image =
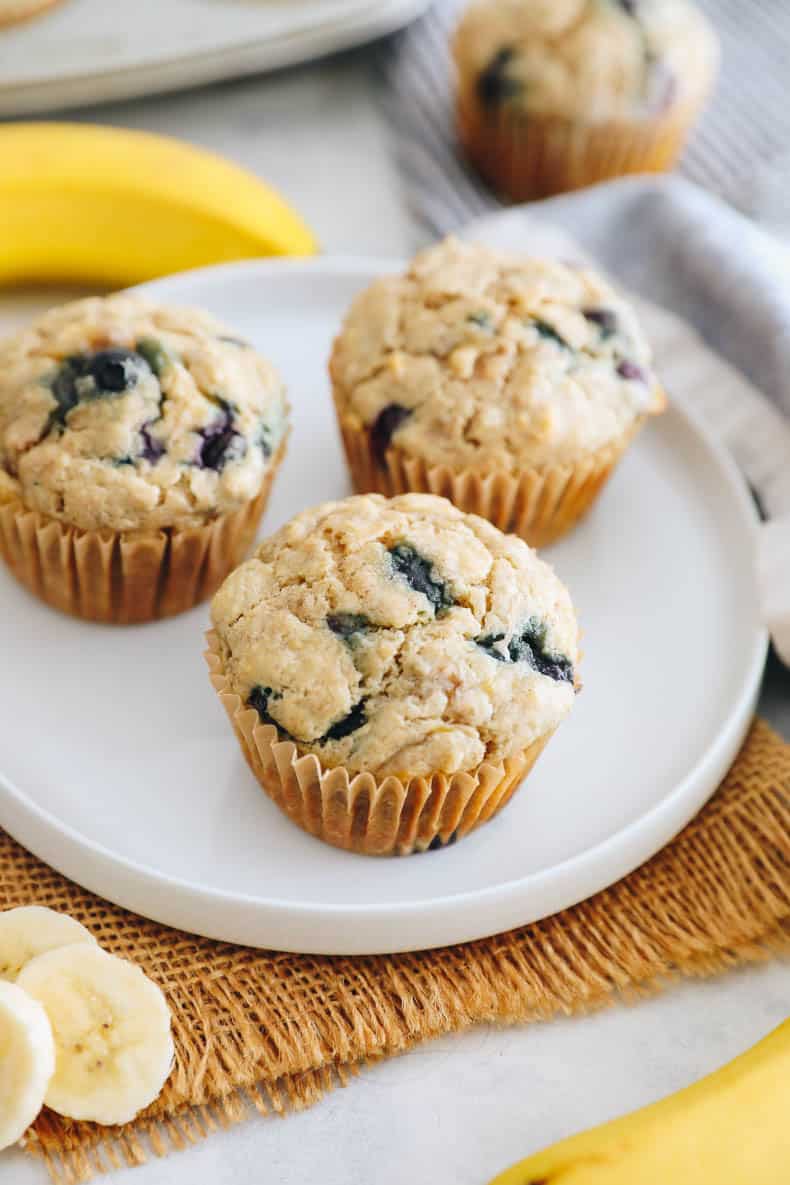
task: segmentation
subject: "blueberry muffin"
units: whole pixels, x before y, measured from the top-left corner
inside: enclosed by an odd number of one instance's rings
[[[652,370],[650,351],[629,305],[596,273],[553,261],[512,256],[450,238],[418,255],[405,274],[379,279],[354,301],[334,346],[330,366],[336,410],[356,490],[392,494],[413,490],[442,494],[464,510],[484,515],[502,530],[516,532],[534,547],[548,544],[572,526],[590,505],[641,423],[664,406],[664,394]]]
[[[214,681],[249,763],[267,793],[303,828],[337,846],[371,854],[402,854],[452,842],[491,816],[508,800],[574,702],[579,635],[570,596],[550,567],[522,541],[432,495],[410,494],[388,500],[378,495],[358,496],[305,511],[260,545],[254,556],[230,575],[212,600],[208,658]]]
[[[665,170],[672,166],[711,89],[718,66],[718,38],[702,13],[688,0],[480,0],[465,11],[452,42],[457,78],[457,115],[460,138],[472,162],[496,189],[517,201],[577,188],[623,174]]]
[[[16,576],[50,605],[87,619],[111,622],[143,621],[183,611],[212,593],[251,544],[284,448],[288,412],[282,383],[269,363],[205,312],[160,307],[131,294],[78,301],[51,311],[0,345],[0,553]]]

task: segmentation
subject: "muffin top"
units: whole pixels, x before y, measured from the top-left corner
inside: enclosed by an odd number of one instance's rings
[[[638,118],[666,113],[672,106],[698,102],[707,91],[718,64],[718,41],[705,16],[688,0],[479,0],[466,11],[455,34],[454,51],[462,83],[474,86],[481,105],[493,112],[503,107],[586,122]]]
[[[255,555],[230,575],[212,601],[212,615],[230,688],[302,751],[314,752],[325,767],[343,765],[350,770],[416,775],[467,770],[514,755],[557,726],[573,704],[578,628],[568,593],[551,568],[522,541],[432,495],[407,494],[388,501],[378,495],[358,496],[305,511],[260,545]]]
[[[161,307],[130,294],[76,301],[50,311],[21,332],[0,344],[0,500],[19,498],[29,507],[86,530],[108,528],[121,531],[193,524],[238,508],[255,497],[285,432],[287,412],[283,385],[272,366],[211,316],[201,311]]]
[[[429,463],[485,470],[513,470],[571,464],[617,439],[639,416],[662,409],[665,399],[651,367],[651,352],[628,304],[596,273],[551,261],[510,256],[450,238],[417,256],[405,274],[379,279],[355,300],[334,346],[331,370],[339,414],[369,429],[373,455],[381,465],[390,444]]]

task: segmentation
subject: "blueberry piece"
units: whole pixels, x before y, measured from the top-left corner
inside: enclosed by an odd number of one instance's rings
[[[394,403],[388,405],[382,409],[371,426],[370,431],[371,450],[375,460],[379,467],[384,468],[386,464],[386,453],[390,445],[392,437],[404,421],[412,414],[412,410]]]
[[[452,606],[454,602],[444,582],[436,578],[432,564],[418,553],[412,546],[406,543],[399,543],[389,550],[392,566],[395,573],[405,579],[412,589],[424,595],[433,607],[435,613],[440,613]]]
[[[357,633],[366,631],[370,624],[369,620],[365,615],[346,612],[340,612],[327,615],[327,627],[334,633],[346,640]]]
[[[475,639],[475,643],[491,657],[503,663],[513,663],[524,662],[538,672],[556,681],[573,683],[574,679],[573,667],[570,661],[564,656],[548,649],[546,643],[547,630],[545,624],[536,618],[530,618],[519,635],[514,635],[508,644],[506,653],[497,645],[504,640],[505,635],[501,633],[482,636]]]
[[[361,699],[357,704],[353,706],[347,715],[334,723],[318,743],[342,739],[361,728],[366,722],[365,700]]]
[[[428,847],[427,851],[434,851],[441,850],[454,844],[457,842],[458,834],[456,829],[448,838],[446,842],[442,841],[441,836],[438,835],[433,838]]]
[[[256,685],[251,691],[246,704],[255,710],[262,722],[274,726],[282,739],[295,740],[269,713],[268,707],[271,700],[280,698],[280,694],[267,687]],[[321,744],[328,741],[342,739],[366,724],[365,700],[361,699],[346,716],[335,722],[317,743]]]
[[[141,427],[140,434],[143,444],[142,448],[140,452],[140,457],[153,465],[163,456],[166,451],[165,445],[155,437],[151,435],[150,428],[155,421],[150,421]]]
[[[144,357],[135,351],[118,348],[111,348],[96,352],[87,359],[86,374],[92,376],[99,393],[121,394],[133,388],[143,373],[149,373],[151,369]]]
[[[52,420],[61,424],[65,422],[66,417],[79,400],[76,385],[76,379],[84,377],[85,358],[80,355],[74,355],[63,359],[51,383],[51,391],[58,404],[57,410],[52,414]]]
[[[614,311],[606,308],[589,308],[581,310],[584,317],[590,322],[598,326],[600,331],[601,338],[605,340],[615,335],[618,330],[618,320]]]
[[[151,370],[159,378],[172,360],[168,352],[160,342],[153,338],[142,338],[136,344],[136,350],[139,355],[144,358]]]
[[[626,13],[628,15],[635,18],[637,15],[638,0],[617,0],[620,6]]]
[[[122,394],[134,387],[142,375],[151,371],[144,357],[136,352],[118,348],[113,348],[86,354],[76,354],[64,358],[49,386],[58,405],[51,417],[48,429],[55,423],[63,425],[68,414],[81,400]]]
[[[268,707],[270,700],[280,698],[280,694],[267,687],[256,685],[251,691],[246,704],[255,709],[262,723],[270,724],[276,728],[281,738],[291,740],[293,739],[289,733],[269,714]]]
[[[521,81],[508,75],[507,69],[515,56],[513,47],[503,47],[493,57],[477,78],[477,96],[484,107],[495,107],[519,95],[523,89]]]
[[[265,422],[261,422],[258,432],[256,442],[262,453],[265,460],[269,459],[273,453],[272,436],[273,435],[271,427]]]
[[[551,325],[541,319],[535,318],[531,321],[541,338],[552,341],[560,347],[564,349],[570,349],[569,345]]]
[[[487,332],[493,331],[493,322],[491,316],[487,311],[482,310],[471,313],[467,316],[466,320],[476,325],[480,328]]]
[[[277,725],[268,712],[268,702],[273,693],[271,688],[257,685],[251,691],[247,701],[248,705],[256,710],[262,722]]]
[[[622,378],[626,380],[647,384],[647,376],[645,372],[639,365],[628,360],[621,360],[616,367],[616,373]]]
[[[508,655],[497,646],[504,640],[505,635],[501,633],[478,636],[475,640],[475,644],[495,660],[505,663],[509,661]]]
[[[221,472],[234,452],[238,456],[243,455],[243,438],[235,431],[232,411],[225,401],[220,400],[220,413],[213,422],[198,433],[202,440],[195,463],[200,468],[207,468]]]
[[[533,659],[536,671],[556,681],[574,684],[574,671],[571,662],[564,656],[557,654],[540,654],[536,653]]]

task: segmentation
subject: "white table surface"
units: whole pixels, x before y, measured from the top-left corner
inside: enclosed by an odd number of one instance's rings
[[[307,1112],[283,1119],[256,1117],[189,1150],[134,1170],[128,1181],[146,1185],[287,1185],[320,1178],[323,1185],[421,1185],[484,1185],[495,1172],[548,1142],[647,1103],[698,1078],[749,1046],[790,1014],[790,967],[775,962],[711,980],[674,985],[662,995],[632,1006],[618,1005],[597,1015],[508,1030],[484,1028],[437,1042],[369,1070]],[[404,203],[377,101],[379,83],[369,57],[363,52],[270,78],[226,84],[199,91],[79,113],[79,117],[175,134],[222,152],[263,175],[301,209],[327,251],[407,255],[421,240]],[[774,663],[769,672],[761,710],[790,737],[790,677]],[[0,332],[68,293],[40,292],[0,295]],[[0,1156],[0,1185],[33,1185],[46,1181],[45,1169],[16,1151]]]

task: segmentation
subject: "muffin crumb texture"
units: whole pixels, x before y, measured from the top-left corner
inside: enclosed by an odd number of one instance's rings
[[[465,11],[454,38],[454,53],[462,86],[472,89],[481,108],[493,112],[506,108],[514,114],[537,115],[586,123],[660,117],[674,107],[697,103],[706,93],[718,63],[718,42],[710,24],[690,0],[480,0]]]
[[[195,310],[159,307],[133,295],[120,294],[105,298],[91,298],[56,308],[0,345],[0,501],[21,500],[25,506],[85,530],[129,531],[199,524],[251,502],[260,491],[267,469],[285,434],[287,412],[283,384],[269,363],[208,314]]]
[[[330,367],[340,420],[368,429],[372,456],[381,467],[391,444],[427,463],[483,471],[569,466],[618,440],[640,417],[662,410],[665,398],[653,370],[650,350],[630,306],[596,272],[554,261],[513,256],[451,238],[419,254],[404,275],[380,278],[354,301],[335,344]]]
[[[345,766],[349,771],[416,776],[476,769],[483,762],[499,763],[553,731],[574,703],[578,628],[569,595],[550,567],[521,541],[431,495],[408,494],[389,501],[377,495],[355,497],[304,512],[260,545],[255,555],[229,576],[212,602],[212,617],[228,687],[302,752],[315,752],[324,767]]]

